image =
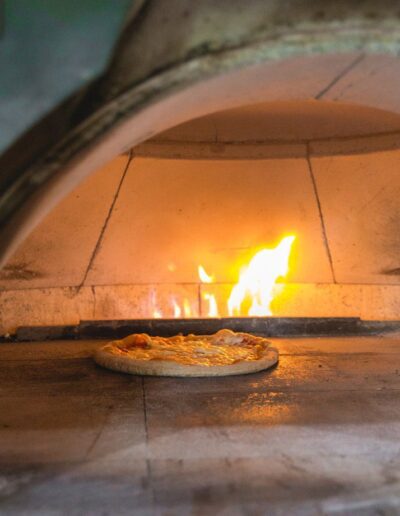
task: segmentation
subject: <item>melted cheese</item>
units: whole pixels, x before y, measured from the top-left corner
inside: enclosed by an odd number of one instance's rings
[[[156,337],[151,337],[146,334],[138,334],[129,336],[124,339],[111,343],[109,349],[114,354],[131,358],[136,360],[149,361],[153,360],[172,361],[182,364],[189,365],[216,366],[233,364],[242,361],[254,361],[260,359],[268,344],[264,339],[243,333],[235,333],[228,330],[221,330],[214,335],[206,336],[198,336],[192,335],[184,336],[180,335],[168,338]]]

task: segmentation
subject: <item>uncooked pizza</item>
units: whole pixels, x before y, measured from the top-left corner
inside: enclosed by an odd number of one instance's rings
[[[278,352],[265,338],[244,333],[236,333],[230,330],[224,329],[212,335],[179,335],[167,338],[150,336],[146,334],[133,334],[123,339],[110,342],[96,351],[94,358],[99,365],[111,369],[132,374],[162,376],[219,376],[243,374],[260,371],[268,368],[278,362]]]

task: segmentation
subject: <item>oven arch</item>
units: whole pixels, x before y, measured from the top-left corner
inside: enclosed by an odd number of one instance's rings
[[[264,93],[264,81],[271,77],[271,67],[299,62],[298,73],[286,82],[295,82],[309,62],[318,61],[323,65],[334,59],[338,49],[348,55],[340,70],[315,95],[320,100],[326,88],[361,64],[367,54],[384,53],[396,56],[400,49],[398,5],[393,1],[381,2],[378,8],[367,1],[356,7],[350,2],[312,2],[288,1],[288,15],[282,18],[278,2],[270,2],[267,11],[262,7],[266,2],[252,1],[252,19],[238,19],[237,4],[228,1],[224,13],[215,11],[209,2],[203,0],[190,14],[192,22],[203,20],[206,12],[210,14],[210,29],[221,19],[228,19],[227,27],[235,28],[236,39],[226,30],[222,30],[219,38],[209,38],[209,44],[200,45],[186,34],[182,36],[179,49],[172,52],[174,58],[158,50],[150,56],[140,78],[132,72],[137,62],[137,56],[151,47],[157,17],[153,14],[162,7],[160,3],[144,4],[141,15],[130,20],[116,46],[113,60],[103,77],[65,102],[18,141],[0,159],[2,174],[0,194],[0,260],[3,265],[18,245],[52,207],[88,175],[114,156],[167,129],[185,121],[219,110],[257,101]],[[163,35],[167,43],[173,37],[173,23]],[[379,108],[382,99],[378,96],[367,105]],[[55,140],[51,137],[51,128],[62,126]],[[184,15],[183,2],[176,2],[180,15]],[[400,110],[397,105],[389,109],[394,112]],[[39,145],[35,146],[35,137],[39,137]],[[253,30],[257,21],[258,31]]]

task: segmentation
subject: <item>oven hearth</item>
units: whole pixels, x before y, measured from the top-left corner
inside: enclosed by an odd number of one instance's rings
[[[237,377],[191,379],[143,378],[106,371],[93,363],[92,354],[103,341],[95,340],[1,343],[2,384],[0,420],[2,489],[1,508],[5,514],[18,514],[24,506],[37,513],[56,512],[75,513],[78,501],[96,513],[126,513],[153,514],[159,512],[216,514],[237,512],[283,514],[372,514],[397,514],[399,507],[399,436],[400,341],[397,333],[390,336],[272,339],[280,351],[280,364],[272,371]]]

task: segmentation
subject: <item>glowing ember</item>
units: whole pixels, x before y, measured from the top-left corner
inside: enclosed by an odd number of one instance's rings
[[[161,318],[163,317],[161,311],[157,309],[156,308],[153,312],[153,318]]]
[[[293,242],[295,239],[294,235],[283,238],[276,248],[270,249],[264,249],[260,251],[253,257],[248,266],[244,267],[241,272],[238,283],[232,289],[231,294],[228,300],[228,311],[230,316],[239,315],[243,315],[243,304],[247,302],[250,306],[247,311],[247,315],[254,316],[259,316],[272,315],[271,308],[271,303],[273,299],[273,289],[278,279],[286,276],[289,268],[289,258]]]

